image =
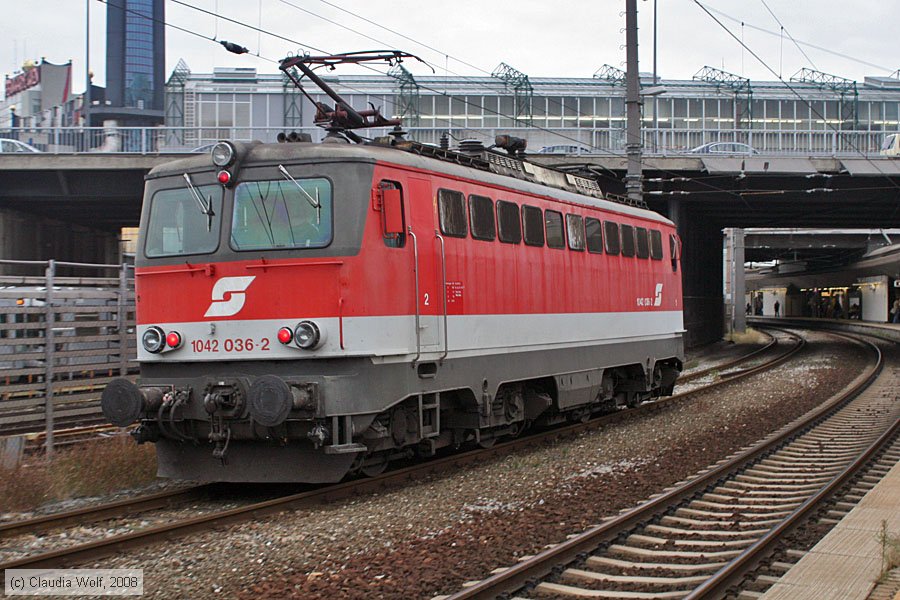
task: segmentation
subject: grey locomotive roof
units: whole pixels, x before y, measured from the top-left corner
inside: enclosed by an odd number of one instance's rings
[[[243,167],[294,163],[299,160],[314,162],[332,162],[336,160],[348,160],[360,162],[383,162],[450,175],[538,195],[550,196],[563,201],[600,208],[609,211],[669,224],[672,222],[656,212],[596,198],[495,173],[387,146],[337,143],[306,143],[248,144],[249,152],[241,160]],[[151,170],[146,179],[152,179],[213,168],[208,154],[202,154],[160,165]]]

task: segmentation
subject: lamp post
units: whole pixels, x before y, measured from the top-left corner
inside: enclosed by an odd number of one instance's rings
[[[657,85],[658,81],[657,76],[657,0],[654,0],[653,5],[653,86]]]
[[[640,80],[638,68],[638,53],[637,0],[626,0],[626,144],[627,166],[625,181],[626,197],[635,204],[643,201],[642,178],[642,134]]]
[[[85,56],[85,70],[86,88],[83,97],[83,102],[82,113],[85,127],[90,127],[90,121],[91,87],[91,81],[89,60],[90,50],[90,0],[85,0],[86,33]]]

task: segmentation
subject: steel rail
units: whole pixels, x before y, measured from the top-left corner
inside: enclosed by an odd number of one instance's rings
[[[505,593],[510,593],[551,574],[557,566],[575,561],[583,554],[594,552],[602,545],[612,542],[621,534],[645,522],[653,516],[692,497],[737,470],[766,455],[829,417],[864,390],[876,379],[883,369],[883,359],[880,349],[870,342],[863,342],[874,350],[875,361],[873,366],[854,380],[845,390],[811,413],[803,416],[770,435],[761,442],[692,480],[583,532],[447,597],[446,600],[489,600]]]
[[[237,523],[255,518],[380,490],[390,486],[399,485],[443,471],[472,464],[481,464],[487,458],[502,456],[550,441],[568,438],[612,424],[658,411],[719,386],[777,366],[804,347],[805,340],[791,333],[799,342],[789,351],[769,362],[706,386],[660,400],[645,403],[633,409],[607,414],[586,423],[579,423],[498,444],[491,448],[472,450],[420,464],[395,470],[369,479],[350,481],[224,511],[216,512],[173,523],[149,527],[138,531],[18,559],[0,564],[0,570],[12,568],[51,568],[106,556],[115,552],[147,545],[159,540],[166,540],[219,526]],[[73,517],[74,522],[84,523],[84,517]]]
[[[770,339],[766,345],[736,359],[702,370],[693,372],[679,377],[679,383],[685,383],[702,377],[715,372],[727,369],[731,367],[751,359],[774,347],[778,344],[778,339],[766,332]]]
[[[169,490],[157,493],[104,504],[99,506],[89,507],[17,521],[0,524],[0,539],[2,539],[24,534],[37,533],[70,525],[81,524],[119,517],[123,515],[147,511],[199,498],[207,493],[214,484],[206,484],[178,490]]]
[[[900,429],[900,419],[895,419],[894,423],[858,457],[827,484],[792,512],[788,517],[718,571],[709,579],[692,591],[684,600],[697,600],[721,597],[727,589],[752,570],[774,550],[774,546],[788,533],[809,517],[810,513],[861,470],[883,447],[889,443]]]

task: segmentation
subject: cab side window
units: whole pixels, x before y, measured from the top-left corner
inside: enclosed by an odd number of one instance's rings
[[[670,256],[671,264],[673,272],[677,272],[678,268],[678,262],[680,258],[680,242],[676,236],[671,233],[669,237],[670,243]]]
[[[395,248],[404,248],[406,239],[405,228],[405,217],[402,199],[402,189],[398,182],[383,180],[378,185],[378,192],[381,197],[381,203],[382,231],[384,244],[388,247]]]

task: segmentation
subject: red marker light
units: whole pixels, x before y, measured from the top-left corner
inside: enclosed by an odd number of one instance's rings
[[[171,348],[177,348],[181,345],[182,341],[181,335],[175,331],[169,333],[166,337],[166,344]]]
[[[290,344],[293,339],[294,334],[290,328],[286,327],[282,327],[278,332],[277,337],[280,343],[285,345]]]
[[[227,185],[231,180],[231,176],[229,172],[225,170],[223,170],[218,173],[217,178],[219,182],[223,185]]]

